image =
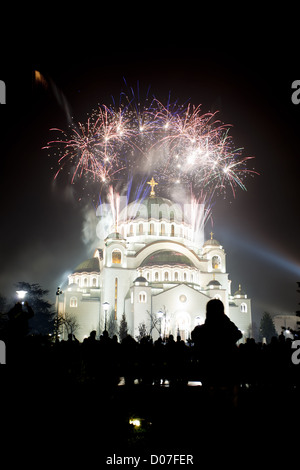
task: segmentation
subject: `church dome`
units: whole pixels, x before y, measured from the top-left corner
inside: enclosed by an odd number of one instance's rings
[[[182,265],[187,266],[194,267],[193,262],[186,256],[178,252],[171,250],[159,250],[146,257],[141,264],[140,267],[159,265],[159,266],[164,265]]]
[[[148,206],[148,207],[152,205],[162,205],[164,204],[169,207],[174,205],[174,202],[169,199],[159,196],[152,196],[144,199],[144,200],[142,203]]]
[[[84,261],[77,266],[74,270],[73,273],[85,273],[100,272],[99,259],[95,257]]]
[[[119,218],[119,222],[128,218],[132,220],[130,221],[136,222],[139,220],[147,220],[151,219],[173,221],[178,223],[182,223],[183,213],[182,209],[180,204],[174,202],[166,198],[157,196],[148,196],[144,200],[131,202],[120,214]]]

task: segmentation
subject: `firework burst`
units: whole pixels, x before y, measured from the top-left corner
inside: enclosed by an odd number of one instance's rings
[[[119,105],[110,106],[102,105],[92,112],[86,123],[80,123],[70,126],[70,132],[65,132],[59,129],[51,129],[60,133],[60,137],[49,142],[45,148],[59,150],[58,167],[55,176],[66,170],[71,174],[71,184],[86,177],[105,186],[117,183],[125,186],[131,174],[150,175],[170,186],[180,182],[191,187],[196,194],[205,191],[209,200],[215,195],[229,191],[235,196],[237,187],[244,189],[246,176],[256,173],[253,169],[248,169],[247,164],[251,157],[242,158],[242,149],[235,149],[229,131],[231,126],[222,124],[216,117],[216,113],[202,113],[201,106],[181,105],[168,101],[166,106],[155,98],[148,99],[149,89],[145,101],[142,105],[139,93],[135,96],[132,89],[132,97],[122,93]]]

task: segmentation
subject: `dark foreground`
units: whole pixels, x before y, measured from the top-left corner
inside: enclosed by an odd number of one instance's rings
[[[170,457],[160,457],[160,465],[153,456],[192,456],[194,468],[213,468],[230,464],[235,466],[245,465],[270,466],[282,458],[284,463],[287,457],[296,463],[298,459],[298,435],[299,398],[298,389],[276,387],[227,389],[205,389],[201,386],[177,386],[171,387],[134,385],[129,387],[121,386],[106,388],[98,384],[86,383],[78,384],[54,383],[48,385],[15,380],[12,387],[2,387],[2,456],[8,451],[8,460],[13,466],[30,464],[31,468],[42,468],[49,462],[56,466],[73,466],[79,462],[86,467],[101,468],[110,468],[115,465],[126,465],[119,459],[126,456],[139,458],[138,469],[162,465]],[[139,419],[142,426],[136,427],[128,422],[133,418]],[[128,460],[128,467],[133,468],[136,464]],[[109,467],[111,461],[118,462]]]
[[[299,416],[300,412],[299,389],[300,364],[294,366],[291,361],[291,350],[287,348],[287,354],[274,352],[270,355],[251,353],[243,359],[238,361],[238,384],[189,386],[190,380],[201,380],[201,371],[198,367],[197,356],[187,356],[186,362],[171,362],[167,368],[147,367],[149,357],[141,355],[142,349],[135,350],[133,363],[121,348],[117,356],[105,349],[97,356],[94,349],[86,350],[72,343],[48,347],[39,343],[25,347],[8,348],[8,364],[0,366],[1,413],[1,460],[6,460],[10,467],[42,468],[46,466],[62,467],[109,468],[115,467],[146,468],[175,465],[187,465],[200,468],[255,466],[259,468],[281,463],[295,465],[299,459]],[[169,386],[160,385],[162,375],[172,380]],[[127,374],[127,383],[120,386],[120,378]],[[141,426],[130,424],[130,419],[139,419]],[[115,362],[115,357],[123,359]]]

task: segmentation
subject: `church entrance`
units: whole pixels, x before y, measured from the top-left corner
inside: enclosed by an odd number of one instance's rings
[[[177,336],[179,335],[182,341],[183,340],[185,342],[186,342],[189,336],[187,333],[187,330],[177,330]]]
[[[181,312],[183,311],[176,313],[176,338],[179,335],[183,341],[187,341],[189,339],[190,335],[190,328],[191,322],[190,315],[186,312]]]

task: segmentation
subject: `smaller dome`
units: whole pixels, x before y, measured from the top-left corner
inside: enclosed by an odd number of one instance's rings
[[[100,260],[96,257],[89,259],[81,263],[74,269],[73,273],[83,273],[100,272],[99,261]]]
[[[137,277],[133,282],[135,283],[138,282],[146,283],[148,282],[146,278],[142,276]]]
[[[107,239],[123,239],[123,236],[118,232],[113,232],[109,234],[106,238]]]
[[[221,246],[220,242],[217,240],[213,238],[213,232],[210,233],[211,237],[211,238],[204,243],[203,247],[212,246],[219,246],[217,247]]]
[[[204,244],[203,246],[220,246],[220,242],[214,239],[209,239],[211,240],[207,240]]]
[[[242,290],[241,285],[242,284],[239,284],[239,287],[238,292],[237,290],[234,294],[234,296],[246,296],[246,293]]]
[[[211,280],[207,285],[207,286],[211,287],[209,286],[216,287],[220,287],[221,285],[219,281],[215,280]]]

